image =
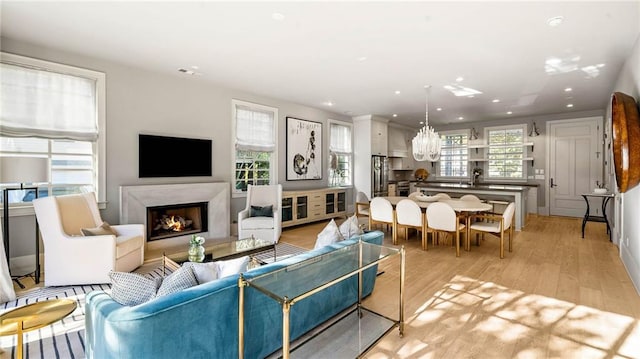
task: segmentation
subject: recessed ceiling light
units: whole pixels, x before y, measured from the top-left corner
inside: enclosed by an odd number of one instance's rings
[[[394,114],[392,115],[394,118],[398,116],[397,114]]]
[[[460,120],[464,120],[464,117],[461,116],[456,119]]]
[[[555,27],[560,25],[563,21],[563,16],[557,16],[547,19],[547,24],[552,27]]]
[[[566,107],[568,108],[572,108],[573,106],[573,104],[569,103],[571,104],[567,104]]]
[[[498,103],[501,101],[498,99],[493,99],[492,102],[494,103]]]
[[[443,108],[440,107],[436,108],[436,111],[442,111],[442,109]]]
[[[572,88],[570,87],[568,87],[563,90],[566,92],[571,92],[572,90]]]
[[[368,58],[366,56],[362,56],[357,59],[360,63],[361,62],[366,61]]]
[[[401,93],[399,90],[396,90],[394,93],[397,95]]]
[[[476,96],[472,95],[470,95],[466,97],[470,98],[474,98]]]
[[[278,21],[283,21],[285,18],[284,14],[276,12],[272,14],[272,19]]]
[[[424,121],[420,121],[419,124],[422,125],[424,124]]]
[[[328,101],[324,102],[324,106],[325,105],[330,107],[334,105],[332,102],[333,101]]]
[[[507,114],[510,115],[512,114],[512,111],[508,111]]]
[[[461,82],[465,79],[464,78],[460,76],[456,78],[456,82]]]
[[[194,70],[198,70],[199,68],[199,66],[194,65],[190,67]]]

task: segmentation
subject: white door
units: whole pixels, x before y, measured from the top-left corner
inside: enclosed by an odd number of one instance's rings
[[[550,215],[581,217],[585,215],[586,205],[580,194],[592,192],[596,185],[596,181],[601,180],[602,170],[602,151],[598,139],[599,127],[602,121],[601,117],[592,117],[572,120],[552,121],[547,122],[548,145],[547,160],[549,177],[546,185],[549,201]]]

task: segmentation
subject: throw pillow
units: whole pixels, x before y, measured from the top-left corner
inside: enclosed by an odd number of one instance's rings
[[[163,280],[161,285],[157,292],[156,296],[158,297],[166,295],[180,291],[184,289],[192,287],[198,285],[198,283],[191,266],[182,266]]]
[[[333,219],[332,219],[322,231],[318,234],[314,249],[317,249],[339,241],[344,240],[337,225]]]
[[[134,273],[110,271],[109,276],[111,280],[111,297],[117,302],[126,306],[135,306],[147,302],[155,297],[161,278],[158,280],[145,277],[142,275]]]
[[[273,206],[271,205],[260,207],[262,206],[253,206],[252,204],[250,212],[250,217],[273,217]]]
[[[182,266],[191,266],[193,272],[197,280],[198,284],[201,284],[212,281],[218,278],[218,266],[216,262],[197,263],[195,262],[185,262]]]
[[[118,234],[107,222],[103,222],[100,226],[93,228],[82,228],[81,231],[82,235],[87,236],[111,235],[119,236],[118,235]]]
[[[218,278],[221,278],[235,274],[247,271],[247,268],[250,260],[249,256],[240,257],[240,258],[223,261],[219,261],[215,262],[218,266]]]
[[[358,218],[354,215],[346,219],[340,226],[339,229],[344,239],[348,239],[356,235],[364,234],[362,230],[359,226]]]

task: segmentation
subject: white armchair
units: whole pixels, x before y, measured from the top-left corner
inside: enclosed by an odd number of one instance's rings
[[[118,235],[107,234],[83,236],[82,229],[95,228],[103,225],[94,193],[82,194],[40,198],[33,201],[35,211],[44,245],[44,274],[45,286],[75,285],[105,283],[109,282],[108,274],[110,270],[129,272],[141,265],[144,260],[145,234],[144,224],[111,225]]]
[[[238,213],[238,239],[249,238],[252,235],[257,238],[268,240],[273,240],[274,244],[278,242],[281,234],[282,228],[280,207],[282,202],[282,187],[279,183],[278,185],[263,185],[259,186],[249,185],[248,187],[246,201],[246,208]],[[265,207],[272,206],[272,217],[267,216],[262,214],[258,207]],[[254,212],[255,216],[251,216],[252,206],[254,206]]]

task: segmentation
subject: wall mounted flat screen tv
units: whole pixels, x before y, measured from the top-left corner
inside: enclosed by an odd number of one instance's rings
[[[211,176],[212,176],[212,140],[139,134],[139,178],[166,177]]]

